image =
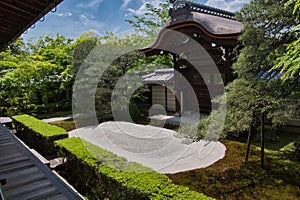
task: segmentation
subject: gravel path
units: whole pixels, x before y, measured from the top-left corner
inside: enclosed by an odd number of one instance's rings
[[[120,156],[127,158],[127,160],[137,162],[152,169],[161,173],[173,173],[207,167],[225,156],[226,147],[222,143],[213,141],[205,141],[203,140],[189,144],[185,144],[182,139],[173,136],[176,132],[167,129],[124,122],[106,122],[96,126],[91,126],[74,130],[69,132],[69,137],[80,137],[102,148],[112,152]]]

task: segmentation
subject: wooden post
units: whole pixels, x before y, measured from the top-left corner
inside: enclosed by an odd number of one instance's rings
[[[165,87],[164,85],[165,89],[165,109],[167,114],[168,110],[168,103],[167,90],[168,90],[166,85]]]
[[[264,165],[264,137],[265,139],[264,133],[265,135],[264,131],[265,117],[265,111],[261,111],[260,119],[261,127],[261,166],[263,169]]]

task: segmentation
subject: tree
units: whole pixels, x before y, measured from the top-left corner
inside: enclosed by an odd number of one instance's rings
[[[279,79],[273,78],[266,80],[257,75],[263,70],[270,70],[276,63],[276,55],[285,53],[286,46],[296,38],[293,32],[293,28],[297,23],[296,17],[293,13],[294,8],[294,4],[287,4],[283,6],[288,0],[282,0],[278,1],[272,0],[252,0],[250,3],[245,5],[237,15],[237,19],[242,21],[244,25],[244,29],[239,39],[243,47],[237,60],[233,67],[235,73],[239,75],[238,79],[231,83],[226,87],[227,93],[227,113],[225,130],[240,133],[246,132],[249,129],[251,134],[260,126],[262,137],[262,161],[261,165],[263,166],[263,149],[264,145],[263,136],[263,132],[265,120],[269,122],[275,127],[285,122],[284,118],[291,115],[293,110],[291,106],[295,105],[286,99],[290,99],[291,95],[295,89],[295,85],[291,85],[284,83]]]
[[[291,35],[293,35],[294,39],[291,43],[287,44],[284,52],[283,53],[279,53],[278,57],[276,61],[278,62],[273,68],[273,70],[281,70],[283,77],[284,80],[292,79],[297,82],[299,80],[300,76],[300,37],[299,32],[300,26],[299,21],[300,23],[300,0],[290,0],[285,4],[285,8],[287,8],[292,4],[296,5],[294,7],[293,14],[296,16],[295,23],[299,24],[294,27],[293,28],[293,32],[292,30]]]
[[[278,1],[272,0],[263,0],[253,1],[245,5],[237,14],[236,18],[244,23],[244,30],[239,39],[243,46],[237,61],[233,67],[236,73],[246,78],[253,78],[262,70],[268,70],[274,66],[276,53],[285,51],[285,45],[294,40],[293,32],[293,28],[297,23],[295,15],[293,15],[293,6],[291,3],[285,7],[283,6],[287,0],[282,0]]]
[[[300,90],[299,86],[300,74],[300,41],[299,32],[300,26],[299,22],[300,18],[300,0],[289,0],[285,5],[285,7],[287,7],[291,4],[295,4],[293,13],[296,17],[296,22],[298,25],[293,28],[293,32],[291,34],[295,35],[294,36],[294,40],[290,43],[286,45],[286,48],[284,53],[279,55],[276,61],[279,62],[271,69],[276,70],[280,70],[283,75],[283,80],[286,82],[292,82],[298,86],[298,89],[294,92],[296,97],[300,98]],[[300,136],[294,143],[295,151],[295,155],[298,160],[300,160]],[[300,115],[300,109],[298,106],[298,118]]]
[[[158,7],[156,7],[152,4],[151,3],[147,3],[145,4],[147,12],[145,12],[145,15],[141,16],[135,15],[130,19],[125,20],[134,27],[137,32],[144,34],[152,39],[155,38],[158,33],[165,23],[169,18],[169,13],[168,13],[170,5],[171,4],[167,1],[168,2],[161,2]]]
[[[99,81],[96,94],[96,108],[99,121],[104,121],[112,118],[113,113],[114,111],[114,117],[121,117],[121,115],[127,111],[127,106],[129,106],[129,112],[131,113],[131,117],[135,120],[137,119],[139,114],[136,101],[140,100],[143,101],[144,97],[142,94],[145,90],[142,86],[141,82],[137,80],[135,74],[145,70],[140,67],[145,60],[149,60],[137,50],[148,44],[148,39],[143,35],[137,33],[120,37],[119,37],[112,33],[108,33],[106,36],[102,37],[103,48],[107,48],[112,50],[121,49],[125,50],[125,54],[121,55],[114,60],[104,72]],[[133,88],[140,88],[128,101],[129,90]],[[118,85],[118,89],[116,87],[119,80],[123,80],[122,85]],[[113,96],[113,91],[117,91],[119,95]],[[129,81],[129,74],[131,74],[133,79]],[[114,101],[119,106],[112,106]],[[127,47],[129,52],[126,52]],[[127,120],[124,117],[123,120]]]
[[[291,42],[294,38],[292,34],[293,28],[296,24],[296,18],[293,14],[294,6],[290,4],[285,7],[281,6],[288,0],[275,1],[265,0],[257,0],[245,5],[237,15],[237,19],[242,21],[244,25],[244,30],[239,39],[243,46],[238,58],[233,67],[235,73],[239,75],[239,79],[228,85],[227,90],[228,102],[229,104],[228,109],[231,117],[233,117],[237,123],[240,119],[247,119],[243,126],[236,126],[240,128],[246,126],[240,130],[236,129],[239,132],[244,131],[248,128],[252,118],[250,113],[260,105],[265,105],[261,109],[268,111],[270,116],[274,116],[272,113],[283,107],[277,105],[279,100],[282,104],[285,98],[289,97],[294,88],[289,86],[288,84],[282,85],[283,83],[279,80],[273,80],[269,81],[263,80],[258,77],[258,73],[263,70],[269,70],[274,66],[276,53],[280,52],[284,52],[285,45]]]
[[[9,109],[7,114],[11,115],[24,112],[29,113],[36,112],[38,107],[50,108],[49,101],[55,103],[58,107],[52,109],[60,109],[70,103],[60,103],[61,107],[58,106],[60,101],[64,98],[66,90],[61,88],[61,85],[64,80],[62,74],[66,68],[70,65],[70,58],[69,51],[72,40],[58,34],[53,38],[48,36],[42,37],[35,43],[31,42],[25,45],[21,40],[17,40],[15,44],[11,44],[7,50],[1,53],[0,72],[2,76],[0,77],[1,88],[0,97],[6,101]],[[26,52],[22,50],[26,48]]]

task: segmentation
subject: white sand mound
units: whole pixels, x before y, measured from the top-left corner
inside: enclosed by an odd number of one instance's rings
[[[106,122],[97,126],[93,126],[77,129],[69,132],[69,137],[80,137],[102,148],[112,152],[120,156],[127,158],[127,160],[139,163],[161,173],[173,173],[207,167],[225,156],[225,147],[222,143],[215,141],[205,141],[203,140],[189,144],[182,143],[182,139],[174,137],[175,132],[167,129],[150,126],[141,125],[125,122]]]

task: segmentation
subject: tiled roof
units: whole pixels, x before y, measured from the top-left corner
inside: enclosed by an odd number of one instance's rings
[[[0,178],[5,178],[7,183],[1,187],[3,191],[6,199],[25,199],[70,200],[84,199],[72,189],[46,166],[7,129],[2,125],[0,123]]]
[[[225,35],[238,34],[242,31],[244,27],[242,23],[234,19],[234,13],[200,4],[188,1],[181,2],[175,2],[173,6],[170,10],[170,14],[171,18],[164,27],[168,27],[180,23],[186,23],[195,22],[203,27],[207,31],[212,34],[219,35]]]
[[[160,70],[155,70],[155,71],[146,75],[142,76],[142,79],[144,83],[153,84],[172,85],[174,85],[175,81],[174,76],[174,69],[158,69]]]
[[[202,13],[195,12],[191,12],[192,16],[192,20],[197,22],[201,25],[208,31],[213,34],[221,35],[230,34],[237,34],[242,32],[244,26],[243,25],[241,22],[235,20],[211,15]]]
[[[216,16],[204,13],[194,12],[196,11],[191,11],[189,16],[182,21],[182,20],[175,21],[169,20],[163,27],[167,28],[178,23],[183,23],[195,22],[202,26],[205,29],[212,34],[218,35],[222,35],[239,34],[243,30],[244,26],[242,23],[233,19],[226,18],[218,16]]]
[[[273,80],[279,79],[282,75],[280,72],[281,71],[276,70],[271,72],[267,70],[263,70],[258,73],[258,78],[268,80],[274,79]]]

